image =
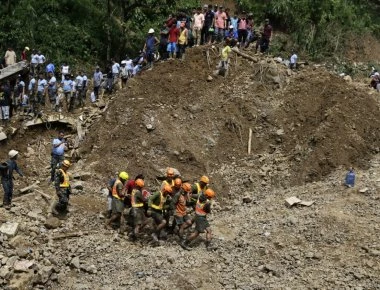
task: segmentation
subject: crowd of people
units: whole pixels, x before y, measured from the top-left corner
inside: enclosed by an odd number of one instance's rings
[[[209,177],[201,176],[199,182],[192,184],[182,178],[179,172],[168,167],[160,187],[156,192],[152,193],[146,188],[144,175],[140,174],[131,180],[128,173],[123,171],[109,181],[107,185],[108,192],[107,203],[107,218],[106,229],[118,229],[120,233],[124,233],[129,225],[130,230],[129,238],[133,241],[139,239],[144,228],[152,218],[154,226],[152,237],[154,242],[158,242],[168,234],[177,234],[181,240],[180,244],[185,249],[190,249],[189,244],[201,233],[206,232],[206,247],[211,249],[210,243],[212,236],[211,229],[206,217],[211,211],[210,200],[215,197],[215,192],[209,186]],[[55,186],[57,198],[51,203],[50,212],[54,215],[59,216],[67,212],[71,190],[69,169],[71,165],[70,160],[64,160],[64,155],[66,143],[63,132],[59,132],[58,136],[52,141],[51,180]],[[186,232],[194,224],[196,229],[190,234],[186,236]]]

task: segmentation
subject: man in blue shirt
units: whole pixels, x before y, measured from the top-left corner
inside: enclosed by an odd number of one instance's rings
[[[37,85],[37,100],[38,104],[45,105],[45,98],[46,92],[47,82],[44,78],[44,74],[43,73],[39,73],[39,77]]]
[[[10,150],[8,156],[9,156],[9,160],[4,163],[0,165],[1,178],[1,182],[3,187],[4,192],[3,205],[6,209],[10,209],[12,200],[13,192],[13,171],[16,171],[23,178],[23,174],[19,168],[16,162],[18,155],[19,152],[15,150]]]
[[[55,172],[56,170],[64,159],[64,153],[66,142],[64,138],[64,132],[60,131],[57,138],[53,139],[52,145],[51,162],[51,177],[50,181],[53,182],[54,180]]]
[[[73,102],[74,100],[72,95],[73,89],[73,82],[70,78],[70,75],[66,73],[65,78],[61,83],[61,85],[62,85],[65,98],[68,112],[69,112],[72,110],[73,106]]]
[[[48,75],[49,75],[48,88],[48,94],[51,106],[52,106],[52,109],[57,109],[56,104],[56,103],[57,83],[56,85],[57,81],[55,77],[53,72],[49,72]]]

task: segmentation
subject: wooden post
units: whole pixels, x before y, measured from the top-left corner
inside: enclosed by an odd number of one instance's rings
[[[249,128],[249,132],[248,147],[248,155],[252,154],[251,153],[251,148],[252,134],[252,130],[253,129]]]

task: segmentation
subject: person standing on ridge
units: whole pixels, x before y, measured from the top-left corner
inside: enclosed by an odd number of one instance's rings
[[[143,50],[145,53],[149,69],[152,69],[155,57],[156,45],[160,44],[159,43],[159,41],[157,38],[154,34],[155,32],[153,28],[150,28],[148,32],[148,35],[145,42]]]
[[[9,160],[2,164],[0,164],[1,176],[1,182],[4,190],[3,205],[6,209],[10,209],[12,205],[13,190],[14,188],[13,179],[14,179],[13,175],[13,171],[16,171],[21,177],[25,176],[23,174],[19,168],[16,161],[18,156],[19,152],[15,150],[10,150],[8,154]]]

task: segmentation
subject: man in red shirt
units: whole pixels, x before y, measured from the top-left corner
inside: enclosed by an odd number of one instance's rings
[[[176,57],[177,47],[178,40],[180,32],[175,23],[173,23],[169,31],[169,35],[168,42],[167,50],[169,55],[169,59],[172,59]]]
[[[272,35],[272,27],[269,23],[269,19],[265,19],[265,22],[263,32],[261,33],[260,50],[261,53],[264,53],[268,50]]]

